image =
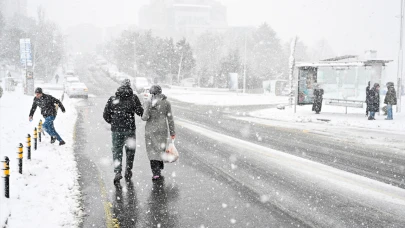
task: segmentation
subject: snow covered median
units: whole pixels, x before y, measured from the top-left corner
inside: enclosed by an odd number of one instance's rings
[[[36,111],[32,122],[28,122],[28,115],[34,96],[23,95],[21,88],[17,88],[15,92],[5,93],[0,100],[0,158],[4,161],[4,156],[8,156],[10,160],[10,199],[4,197],[4,179],[2,178],[0,186],[1,192],[0,201],[0,226],[5,227],[77,227],[80,223],[82,212],[80,205],[80,191],[77,179],[78,175],[73,149],[74,139],[74,130],[77,114],[71,100],[66,95],[63,103],[66,109],[65,113],[59,112],[54,123],[56,129],[67,144],[59,147],[58,141],[51,145],[49,135],[42,136],[42,142],[38,142],[38,149],[34,150],[33,130],[38,124],[40,119],[44,120],[38,107]],[[24,145],[23,174],[18,174],[17,149],[20,142]],[[27,159],[26,138],[28,133],[32,136],[31,160]],[[61,91],[49,92],[57,98],[61,97]]]
[[[284,96],[277,96],[269,94],[246,94],[234,92],[220,92],[213,89],[212,91],[206,90],[201,90],[190,88],[188,90],[180,89],[167,89],[163,88],[163,93],[169,96],[172,98],[183,102],[201,105],[229,106],[251,105],[272,104],[288,104],[288,97]]]

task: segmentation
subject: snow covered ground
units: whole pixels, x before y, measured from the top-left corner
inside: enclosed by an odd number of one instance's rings
[[[383,120],[386,116],[376,114],[376,121],[369,121],[365,115],[365,108],[348,108],[346,113],[345,107],[330,106],[324,104],[322,108],[322,112],[318,115],[312,112],[312,105],[301,106],[297,106],[297,110],[294,114],[294,107],[290,107],[286,106],[284,110],[281,110],[276,107],[248,112],[229,112],[229,117],[271,126],[285,127],[302,130],[306,132],[315,132],[327,136],[339,137],[345,140],[382,145],[388,145],[399,150],[405,149],[405,145],[402,140],[405,136],[405,111],[399,114],[395,112],[396,106],[394,106],[394,121]],[[271,94],[239,94],[232,92],[224,92],[204,90],[200,90],[192,88],[181,88],[167,89],[163,88],[163,92],[171,98],[185,102],[201,105],[232,106],[259,105],[280,104],[284,105],[288,103],[288,97],[279,96],[275,96]],[[402,105],[405,109],[405,97]]]
[[[272,104],[288,104],[288,97],[282,96],[276,96],[268,94],[247,94],[232,92],[225,92],[213,90],[200,90],[197,88],[182,88],[184,89],[177,88],[167,89],[163,88],[163,93],[173,98],[184,102],[196,104],[207,105],[226,106],[249,105]]]
[[[42,142],[38,144],[38,150],[34,150],[34,139],[32,138],[31,160],[27,160],[26,138],[28,133],[33,137],[33,131],[42,117],[38,108],[31,123],[27,120],[34,96],[23,95],[22,88],[18,86],[14,92],[6,92],[0,100],[0,157],[2,161],[6,155],[10,160],[10,199],[4,198],[4,179],[2,178],[0,186],[0,227],[77,227],[80,222],[82,211],[80,204],[80,193],[77,179],[78,173],[73,153],[74,129],[77,114],[72,102],[66,95],[63,102],[66,109],[65,113],[59,112],[54,123],[57,131],[66,142],[65,146],[59,146],[57,142],[51,145],[49,136],[42,136]],[[18,174],[17,149],[20,142],[24,145],[23,174]],[[61,91],[50,91],[48,92],[57,98],[61,98]]]
[[[345,114],[345,107],[332,106],[323,104],[321,113],[318,115],[313,112],[311,105],[301,106],[297,106],[297,110],[294,114],[294,108],[285,107],[287,108],[283,110],[275,108],[268,109],[250,112],[249,115],[253,117],[258,117],[268,119],[292,122],[313,123],[323,123],[327,122],[328,125],[335,126],[340,126],[355,127],[371,129],[393,131],[405,133],[405,113],[403,112],[398,114],[395,110],[397,106],[394,106],[393,111],[394,120],[390,121],[384,120],[386,116],[376,113],[376,121],[369,121],[365,115],[365,108],[348,108],[348,114]],[[405,99],[402,99],[402,107],[405,107]]]

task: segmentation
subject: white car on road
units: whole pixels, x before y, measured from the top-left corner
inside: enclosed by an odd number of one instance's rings
[[[69,88],[70,84],[80,82],[79,78],[77,77],[66,77],[65,75],[64,84],[64,91],[66,92]]]
[[[70,84],[66,92],[69,97],[84,97],[86,100],[88,97],[88,89],[86,85],[84,83],[80,82],[74,82]]]

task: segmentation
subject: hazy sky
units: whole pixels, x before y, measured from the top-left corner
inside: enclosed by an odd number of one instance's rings
[[[312,45],[318,40],[325,38],[337,54],[358,54],[367,49],[378,49],[378,57],[396,60],[399,41],[399,16],[400,0],[275,0],[220,0],[228,9],[228,25],[235,26],[253,25],[258,26],[265,21],[274,28],[282,40],[286,41],[296,34],[308,45]],[[49,19],[55,20],[63,28],[82,23],[90,23],[101,26],[110,26],[118,24],[138,24],[138,11],[141,5],[148,4],[149,0],[120,0],[116,1],[106,0],[29,0],[29,14],[34,16],[37,7],[41,5],[45,8]]]

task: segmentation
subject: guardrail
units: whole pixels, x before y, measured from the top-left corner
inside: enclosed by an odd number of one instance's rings
[[[366,103],[363,101],[356,100],[338,99],[334,99],[326,98],[328,99],[324,99],[326,105],[338,106],[345,107],[346,109],[345,113],[347,114],[347,109],[348,107],[357,108],[363,108],[363,103]]]

